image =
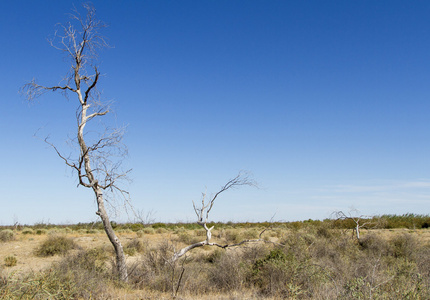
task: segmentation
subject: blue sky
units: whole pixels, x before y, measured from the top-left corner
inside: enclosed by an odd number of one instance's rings
[[[214,221],[266,221],[275,214],[275,220],[287,221],[328,218],[332,211],[356,208],[364,214],[395,214],[414,213],[427,214],[430,197],[430,100],[430,3],[425,1],[94,1],[98,17],[110,26],[103,32],[112,47],[99,53],[99,70],[104,74],[99,83],[105,100],[115,100],[112,123],[129,126],[124,140],[130,152],[125,164],[133,169],[128,187],[136,210],[152,211],[156,221],[195,221],[191,200],[199,201],[201,191],[216,192],[222,184],[242,170],[250,170],[262,188],[243,188],[223,194],[216,203],[210,219]],[[17,1],[0,1],[1,70],[0,77],[2,89],[0,117],[3,145],[0,149],[3,171],[0,175],[0,224],[45,222],[58,223],[90,222],[97,220],[94,198],[90,190],[76,187],[76,179],[51,149],[39,139],[49,135],[52,142],[66,150],[64,143],[68,136],[74,136],[76,99],[65,100],[60,94],[48,94],[29,105],[18,93],[19,88],[34,77],[47,86],[57,84],[68,70],[68,63],[58,51],[49,46],[46,39],[54,33],[54,24],[68,22],[67,14],[79,1]],[[121,211],[113,219],[126,221],[134,218]]]

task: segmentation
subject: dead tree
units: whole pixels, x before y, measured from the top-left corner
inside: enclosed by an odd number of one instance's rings
[[[23,86],[22,91],[26,98],[30,101],[50,91],[62,91],[69,100],[71,94],[79,103],[76,113],[77,123],[77,131],[76,138],[72,140],[77,144],[77,152],[68,156],[61,154],[57,147],[46,139],[45,140],[56,152],[61,159],[77,174],[78,185],[91,189],[94,193],[98,209],[96,213],[101,219],[106,233],[115,250],[116,256],[116,267],[120,281],[126,281],[128,276],[123,246],[113,230],[105,207],[106,197],[111,193],[119,193],[127,201],[128,193],[117,185],[121,180],[126,178],[128,171],[122,171],[121,166],[122,159],[126,153],[126,149],[122,143],[123,129],[97,128],[101,123],[90,123],[96,128],[89,132],[87,126],[91,120],[100,118],[107,115],[110,111],[109,103],[103,103],[96,89],[100,79],[100,73],[96,64],[98,50],[108,45],[100,34],[100,30],[106,26],[95,17],[95,8],[85,3],[86,16],[81,16],[76,8],[71,16],[71,21],[63,25],[59,25],[59,29],[50,42],[51,46],[63,52],[70,61],[71,65],[70,71],[58,85],[46,86],[37,84],[34,79]]]
[[[355,236],[357,239],[357,241],[360,241],[360,229],[373,224],[372,222],[368,221],[371,217],[370,216],[362,215],[358,215],[358,210],[354,209],[352,209],[347,213],[349,214],[346,214],[342,211],[337,211],[333,213],[334,217],[338,220],[350,220],[354,222],[353,234],[353,236],[355,232]],[[354,217],[353,213],[357,214]]]
[[[258,239],[246,239],[234,244],[227,244],[223,245],[215,242],[211,242],[213,226],[209,228],[207,224],[208,222],[209,215],[214,205],[215,201],[220,194],[226,191],[242,186],[257,186],[256,182],[250,179],[248,175],[242,172],[240,172],[237,176],[230,180],[216,193],[208,199],[206,192],[202,193],[201,207],[197,207],[193,200],[193,206],[197,219],[197,224],[203,227],[206,232],[206,240],[192,244],[174,252],[173,256],[168,260],[168,264],[174,262],[191,250],[203,246],[216,246],[225,249],[231,247],[236,247],[246,243],[261,242],[268,242],[262,238],[262,234],[269,228],[265,228],[260,234]]]

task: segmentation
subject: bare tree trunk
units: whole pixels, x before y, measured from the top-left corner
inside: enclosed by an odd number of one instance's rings
[[[96,195],[97,199],[98,210],[96,214],[100,216],[106,233],[115,250],[116,256],[116,266],[118,274],[120,280],[124,282],[128,280],[128,275],[125,257],[122,244],[116,235],[112,227],[107,213],[105,209],[103,195],[101,188],[95,188],[94,191]]]
[[[91,5],[83,4],[87,12],[85,17],[81,16],[78,11],[71,15],[72,21],[76,23],[77,27],[70,22],[59,27],[64,31],[64,35],[56,34],[51,43],[53,47],[62,51],[68,56],[71,62],[71,68],[63,83],[55,86],[45,86],[37,84],[34,80],[23,86],[22,91],[30,101],[48,91],[61,91],[75,95],[79,103],[76,117],[78,122],[77,135],[77,143],[79,147],[79,152],[76,159],[71,159],[60,154],[56,147],[45,139],[46,142],[52,146],[65,163],[77,173],[79,185],[92,189],[95,194],[98,208],[96,214],[100,216],[106,233],[115,250],[116,256],[116,265],[118,276],[121,281],[127,281],[128,276],[126,263],[123,248],[111,225],[105,206],[105,198],[104,191],[112,192],[117,191],[123,196],[125,201],[128,194],[125,190],[119,188],[116,182],[120,179],[124,179],[129,171],[120,172],[121,158],[126,152],[121,146],[122,131],[118,130],[93,131],[100,135],[96,138],[92,138],[85,135],[84,129],[87,123],[95,118],[104,116],[109,113],[109,107],[99,99],[99,95],[96,90],[100,74],[95,64],[97,56],[97,49],[107,46],[102,35],[98,31],[105,26],[95,18],[95,10]]]

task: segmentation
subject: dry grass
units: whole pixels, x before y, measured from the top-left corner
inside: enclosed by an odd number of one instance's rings
[[[65,256],[39,257],[35,255],[37,249],[48,239],[56,235],[32,233],[13,232],[14,238],[0,243],[0,258],[4,261],[7,256],[16,258],[17,266],[2,267],[0,281],[0,299],[30,299],[30,295],[36,295],[33,299],[48,299],[47,295],[54,295],[51,299],[169,299],[175,295],[180,299],[384,299],[430,299],[430,233],[429,229],[407,230],[402,229],[362,231],[362,238],[359,243],[351,237],[351,232],[323,226],[315,226],[299,229],[278,228],[265,234],[270,240],[283,243],[282,247],[265,244],[255,244],[229,250],[207,247],[198,248],[189,253],[188,257],[173,264],[165,263],[174,251],[192,242],[205,239],[201,230],[180,228],[171,230],[162,227],[152,230],[141,230],[136,233],[124,230],[118,233],[125,247],[130,273],[129,284],[117,284],[112,274],[114,255],[106,235],[99,231],[92,234],[81,231],[62,232],[62,236],[74,242],[80,249],[71,250]],[[220,243],[235,242],[243,238],[254,238],[261,228],[225,228],[214,230],[213,239]]]

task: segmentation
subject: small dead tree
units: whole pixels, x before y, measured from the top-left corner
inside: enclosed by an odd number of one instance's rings
[[[229,190],[242,186],[257,186],[256,182],[250,178],[246,173],[240,172],[237,176],[229,180],[226,184],[222,186],[220,190],[208,199],[206,192],[202,193],[202,199],[199,207],[193,202],[193,206],[197,219],[197,224],[203,227],[206,232],[206,240],[192,244],[174,252],[173,256],[166,262],[170,263],[174,262],[191,250],[200,247],[207,245],[208,246],[216,246],[225,249],[229,247],[235,247],[246,243],[261,242],[267,242],[262,238],[262,234],[269,228],[265,228],[260,234],[258,239],[245,239],[238,243],[222,245],[214,242],[211,242],[213,226],[209,228],[207,224],[208,223],[209,215],[214,205],[215,201],[220,194]]]
[[[358,215],[359,211],[355,209],[351,209],[348,213],[349,214],[346,214],[342,211],[335,211],[333,214],[337,221],[338,220],[350,220],[354,222],[353,234],[353,236],[355,232],[355,236],[357,239],[357,241],[360,241],[360,229],[370,225],[374,225],[373,222],[372,222],[368,220],[372,218],[371,217],[366,215]]]
[[[75,155],[65,156],[51,143],[46,138],[45,140],[56,152],[61,159],[77,174],[79,185],[91,189],[94,193],[98,209],[96,213],[101,219],[106,233],[115,250],[116,256],[116,267],[120,281],[126,281],[128,276],[123,246],[112,228],[105,206],[106,197],[111,193],[119,193],[127,202],[129,193],[118,186],[119,181],[126,178],[128,171],[122,171],[121,166],[122,159],[126,153],[126,149],[122,143],[123,129],[111,129],[107,127],[89,132],[86,128],[90,121],[105,116],[110,112],[109,103],[100,102],[100,96],[96,88],[99,82],[100,74],[96,63],[98,50],[108,45],[100,34],[100,30],[106,26],[95,17],[95,9],[91,5],[83,4],[87,15],[81,16],[76,8],[71,16],[71,21],[63,25],[59,25],[59,29],[50,42],[51,46],[63,52],[69,58],[71,65],[70,71],[58,85],[48,86],[40,85],[34,80],[24,85],[21,91],[29,101],[31,101],[49,91],[62,91],[68,99],[71,94],[75,97],[79,104],[76,112],[77,124],[77,136],[73,141],[78,145]],[[90,124],[101,126],[100,122],[96,124]]]

